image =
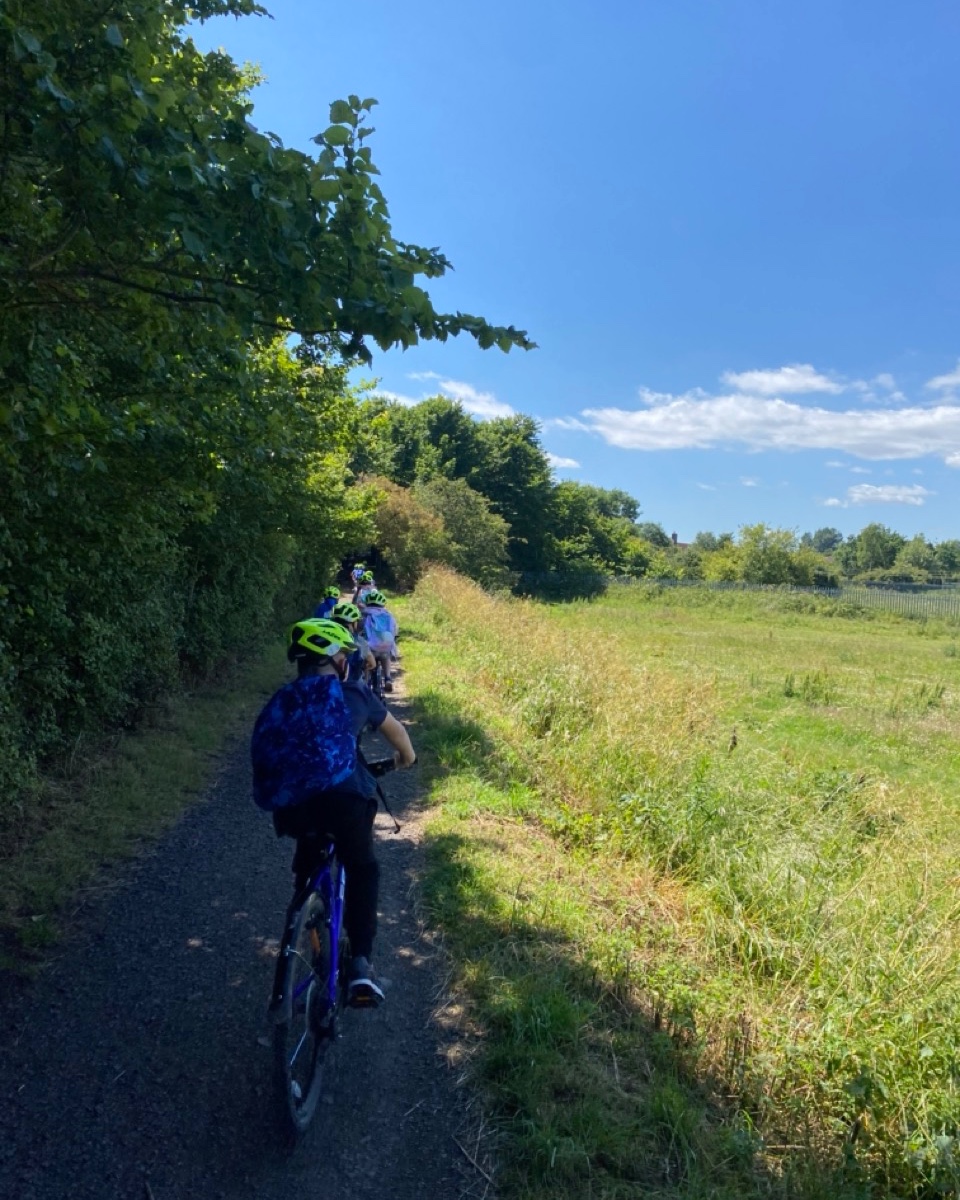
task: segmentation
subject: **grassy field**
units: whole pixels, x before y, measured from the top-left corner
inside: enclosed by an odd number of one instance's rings
[[[419,739],[435,763],[427,901],[445,933],[466,1011],[478,1034],[476,1064],[499,1120],[504,1191],[513,1196],[728,1196],[867,1197],[959,1194],[960,892],[960,665],[957,627],[872,614],[808,596],[615,589],[599,602],[552,606],[490,598],[457,578],[438,573],[425,581],[403,615],[407,676],[419,708]]]

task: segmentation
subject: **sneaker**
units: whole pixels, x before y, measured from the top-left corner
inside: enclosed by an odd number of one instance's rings
[[[385,998],[383,990],[375,980],[372,964],[364,957],[355,957],[351,963],[347,988],[347,1002],[350,1007],[359,1008],[368,1008],[377,1007]]]
[[[393,688],[393,682],[390,680],[386,680],[384,684],[384,691],[392,694]]]

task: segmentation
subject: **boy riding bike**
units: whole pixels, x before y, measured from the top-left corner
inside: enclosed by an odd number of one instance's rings
[[[345,925],[353,956],[348,976],[347,1002],[359,1008],[378,1004],[385,998],[370,965],[376,928],[379,867],[373,849],[373,824],[376,811],[376,783],[357,758],[357,741],[364,728],[378,729],[394,749],[397,766],[412,766],[417,759],[406,730],[362,684],[344,687],[348,658],[357,645],[347,628],[332,620],[306,619],[291,626],[287,659],[297,664],[297,678],[277,691],[257,717],[251,744],[254,796],[257,806],[272,812],[276,834],[298,839],[293,865],[299,891],[311,874],[309,833],[328,833],[346,870]]]
[[[320,603],[314,611],[314,617],[320,619],[325,619],[331,616],[334,608],[338,602],[340,597],[340,588],[334,584],[325,589]]]
[[[366,602],[366,597],[372,592],[376,590],[376,587],[372,571],[367,570],[363,572],[352,599],[355,604],[364,605]]]
[[[362,681],[375,669],[376,661],[368,643],[362,633],[362,615],[359,607],[350,602],[345,601],[337,604],[332,611],[332,619],[345,626],[354,637],[357,647],[351,654],[348,661],[348,681]]]

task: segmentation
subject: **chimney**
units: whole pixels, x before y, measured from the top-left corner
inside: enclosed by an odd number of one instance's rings
[[[671,538],[674,545],[677,545],[678,541],[678,536],[676,532],[671,533]]]

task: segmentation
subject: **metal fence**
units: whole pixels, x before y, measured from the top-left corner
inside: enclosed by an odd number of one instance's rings
[[[527,573],[521,576],[519,590],[537,593],[547,598],[564,599],[586,598],[599,595],[611,587],[672,589],[692,588],[719,591],[751,592],[824,596],[863,609],[880,609],[914,617],[931,617],[960,622],[960,583],[945,583],[941,585],[908,584],[879,586],[869,585],[844,585],[838,588],[751,584],[742,582],[714,582],[626,576],[609,576],[600,574],[551,572],[547,573]]]

